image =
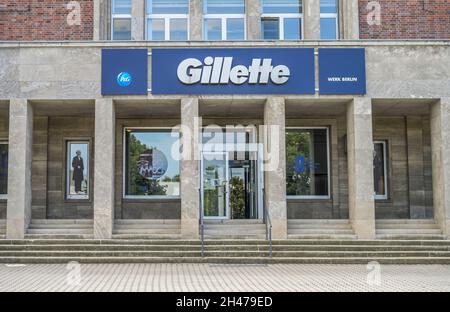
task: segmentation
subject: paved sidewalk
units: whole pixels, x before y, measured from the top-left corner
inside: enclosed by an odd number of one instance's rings
[[[0,291],[263,291],[419,291],[450,291],[450,265],[381,265],[373,264],[368,266],[354,265],[225,265],[199,264],[82,264],[72,263],[67,265],[44,264],[34,265],[0,265]]]

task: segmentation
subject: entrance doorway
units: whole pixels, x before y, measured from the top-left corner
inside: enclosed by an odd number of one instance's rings
[[[227,143],[223,144],[206,143],[202,145],[201,160],[201,191],[203,210],[203,217],[206,219],[255,219],[262,218],[262,205],[259,204],[262,199],[262,174],[260,174],[262,164],[259,163],[259,144],[251,144],[250,133],[244,133],[245,141],[237,139],[236,136],[226,134]],[[233,144],[240,140],[242,144]]]

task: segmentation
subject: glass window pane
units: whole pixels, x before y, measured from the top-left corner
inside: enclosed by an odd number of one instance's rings
[[[261,23],[262,29],[262,35],[263,39],[270,40],[276,40],[280,39],[279,36],[279,19],[277,18],[263,18]]]
[[[298,13],[296,14],[302,13],[302,1],[300,0],[262,0],[262,13]]]
[[[113,0],[113,8],[112,10],[113,14],[131,14],[131,0]]]
[[[8,173],[8,144],[7,144],[0,142],[0,194],[3,195],[7,194]]]
[[[188,14],[189,10],[189,0],[147,0],[147,4],[146,6],[147,10],[147,14]]]
[[[286,187],[288,196],[328,196],[328,154],[327,129],[296,129],[296,130],[286,130]]]
[[[204,14],[245,14],[245,1],[243,0],[204,0]]]
[[[66,194],[68,199],[88,199],[89,193],[89,142],[67,142],[67,174],[66,172],[67,183]]]
[[[205,40],[222,40],[222,34],[221,19],[205,19]]]
[[[164,19],[148,19],[147,26],[147,34],[148,40],[156,40],[160,41],[165,40],[165,23]]]
[[[373,163],[374,173],[374,181],[375,195],[385,196],[387,194],[386,189],[386,181],[385,176],[386,178],[385,157],[385,147],[383,143],[374,143]]]
[[[301,39],[301,19],[297,18],[285,18],[284,21],[284,39],[287,40],[296,40]]]
[[[237,19],[233,18],[229,18],[228,20],[227,18],[227,40],[244,40],[244,19],[238,18]]]
[[[172,155],[173,151],[179,151],[179,136],[173,137],[170,131],[165,131],[159,130],[155,131],[147,130],[127,130],[126,135],[126,195],[161,196],[179,196],[180,192],[180,184],[179,155]]]
[[[337,13],[337,0],[320,0],[320,13]]]
[[[170,22],[170,40],[179,41],[186,41],[187,39],[187,19],[171,19]]]
[[[321,39],[328,40],[332,40],[337,39],[336,28],[336,18],[321,18],[320,21],[320,27]]]
[[[126,19],[116,18],[113,21],[113,40],[131,40],[131,19],[125,18]]]

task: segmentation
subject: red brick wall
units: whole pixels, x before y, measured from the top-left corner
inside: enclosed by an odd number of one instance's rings
[[[360,39],[450,39],[450,0],[380,0],[376,1],[381,5],[381,25],[368,25],[367,20],[367,16],[369,12],[366,7],[370,0],[359,0],[360,26]]]
[[[67,22],[67,17],[71,10],[67,9],[67,4],[71,1],[59,0],[0,0],[0,40],[93,40],[93,0],[78,0],[81,10],[81,25],[69,25]]]

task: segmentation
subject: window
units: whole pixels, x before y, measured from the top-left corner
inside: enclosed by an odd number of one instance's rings
[[[188,40],[188,24],[189,0],[147,0],[146,8],[147,24],[147,40],[159,40],[184,41]]]
[[[204,0],[203,4],[204,20],[204,40],[245,40],[245,0],[230,0],[226,1],[220,0]]]
[[[375,141],[374,144],[373,160],[374,180],[374,191],[375,199],[388,199],[387,188],[387,160],[386,141]]]
[[[333,40],[338,39],[338,14],[337,0],[320,0],[320,33],[321,39],[328,40]]]
[[[302,38],[302,0],[262,0],[261,30],[262,38],[268,40],[297,40]]]
[[[180,195],[179,143],[179,132],[172,133],[170,129],[125,129],[125,172],[124,195],[129,198],[138,197],[176,197]]]
[[[8,175],[8,143],[6,142],[0,142],[0,199],[4,199],[7,197]]]
[[[112,32],[112,40],[131,40],[131,0],[112,0],[112,20],[111,24]]]
[[[68,141],[67,144],[66,185],[66,199],[89,199],[89,141]]]
[[[328,128],[303,128],[289,129],[286,130],[286,189],[288,197],[301,198],[329,198],[329,141]]]

